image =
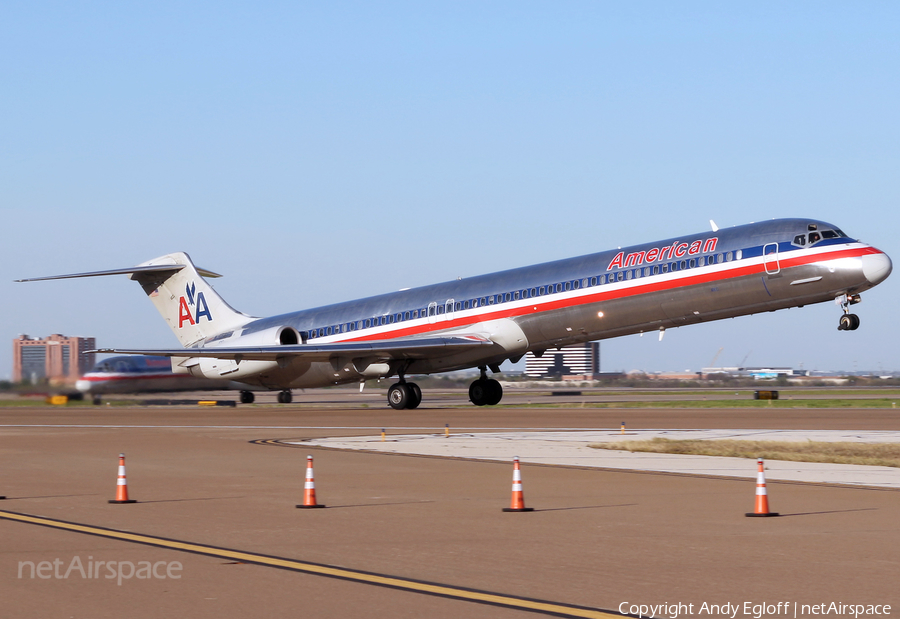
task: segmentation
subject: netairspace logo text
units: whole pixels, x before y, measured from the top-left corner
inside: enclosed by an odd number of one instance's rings
[[[85,563],[79,556],[74,556],[63,571],[64,561],[58,558],[52,561],[41,561],[37,563],[30,561],[18,561],[18,579],[66,579],[71,578],[116,580],[117,585],[121,586],[123,581],[134,578],[139,580],[160,579],[180,579],[183,566],[179,561],[168,562],[164,561],[153,562],[147,561],[94,561],[91,555]]]
[[[891,616],[891,606],[880,604],[849,604],[837,602],[823,602],[816,604],[803,604],[796,602],[758,603],[753,602],[716,604],[704,602],[698,605],[693,603],[635,604],[624,602],[619,605],[618,610],[622,615],[630,615],[646,619],[676,619],[680,617],[693,615],[737,618],[739,612],[742,618],[762,619],[767,616],[792,618],[832,615],[858,618],[862,616]]]

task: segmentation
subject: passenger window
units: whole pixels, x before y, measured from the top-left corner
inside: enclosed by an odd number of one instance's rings
[[[736,250],[735,255],[735,259],[737,260],[741,260],[742,258],[742,250]]]
[[[689,262],[689,267],[691,268],[695,268],[696,266],[696,259],[691,259]]]
[[[458,311],[462,309],[462,305],[460,302],[456,302],[455,305],[455,310]]]
[[[596,277],[592,277],[590,280],[590,286],[592,286],[592,287],[597,285],[597,279]]]
[[[520,292],[519,291],[515,291],[513,296],[513,300],[519,300],[520,296]]]
[[[541,286],[539,290],[539,293],[542,297],[545,293],[545,287],[543,286]]]
[[[572,289],[572,285],[571,282],[565,282],[564,287],[565,285],[565,291],[569,291]]]
[[[505,296],[505,301],[507,302],[511,301],[512,298],[511,293],[506,293]]]
[[[486,298],[482,297],[480,300],[480,306],[484,306],[486,303]]]
[[[493,305],[494,303],[494,296],[492,295],[487,298],[488,305]]]

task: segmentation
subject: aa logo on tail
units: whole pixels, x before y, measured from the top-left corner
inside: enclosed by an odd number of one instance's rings
[[[181,329],[186,321],[191,325],[197,324],[204,315],[209,322],[213,320],[202,291],[198,293],[196,291],[196,286],[193,281],[186,285],[185,296],[179,297],[179,320],[178,327]],[[193,314],[190,308],[194,308]]]

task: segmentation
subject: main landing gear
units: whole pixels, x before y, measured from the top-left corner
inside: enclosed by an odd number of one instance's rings
[[[414,409],[418,407],[422,399],[422,392],[418,385],[414,383],[407,383],[401,374],[400,382],[393,384],[388,391],[388,402],[391,407],[396,410],[409,409]]]
[[[292,394],[290,390],[284,390],[278,393],[277,399],[278,403],[287,404],[292,403]]]
[[[240,393],[240,402],[243,404],[252,404],[255,399],[255,395],[252,391],[242,390]]]
[[[502,386],[497,380],[487,378],[486,366],[480,366],[481,376],[470,385],[469,392],[470,401],[477,406],[492,405],[496,405],[501,401],[503,394]]]
[[[841,305],[844,312],[839,321],[838,330],[857,330],[860,324],[860,320],[857,315],[850,313],[849,307],[860,302],[862,298],[858,295],[843,295],[837,298],[836,302]]]

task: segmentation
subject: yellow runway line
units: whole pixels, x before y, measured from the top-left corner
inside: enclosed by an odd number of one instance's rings
[[[415,580],[271,556],[116,530],[7,511],[0,511],[0,519],[14,521],[146,545],[234,560],[310,574],[318,575],[407,591],[564,617],[591,618],[623,617],[619,613],[584,607],[506,595]]]

